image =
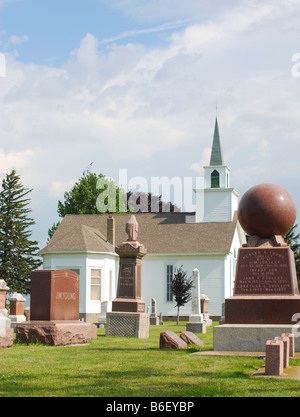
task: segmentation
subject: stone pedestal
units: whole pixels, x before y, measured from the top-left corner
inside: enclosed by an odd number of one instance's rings
[[[186,325],[186,330],[193,333],[200,333],[205,334],[206,332],[206,323],[204,322],[198,322],[192,323],[194,322],[188,322]]]
[[[149,315],[145,313],[123,312],[111,312],[107,313],[106,332],[106,336],[118,336],[122,337],[145,338],[149,338]]]
[[[48,345],[55,346],[61,346],[74,345],[89,344],[92,339],[97,337],[97,327],[88,323],[84,323],[79,321],[42,321],[40,322],[34,321],[26,322],[17,325],[16,330],[16,338],[19,342],[28,344],[37,342]]]
[[[32,272],[31,277],[30,321],[16,324],[16,340],[22,343],[33,343],[38,342],[49,345],[58,346],[74,344],[86,344],[90,343],[91,339],[97,337],[97,326],[79,321],[79,277],[75,272],[67,270],[38,270]]]
[[[128,235],[128,240],[116,247],[116,253],[120,256],[119,265],[119,272],[117,292],[117,297],[112,303],[112,312],[107,314],[106,333],[107,336],[119,336],[143,338],[149,337],[149,316],[145,311],[145,304],[141,297],[141,280],[142,258],[146,255],[147,251],[145,247],[137,241],[138,224],[134,215],[132,215],[126,225],[126,231]]]
[[[265,352],[265,345],[268,340],[272,340],[284,333],[290,333],[298,335],[296,325],[270,324],[272,325],[264,324],[261,325],[257,324],[226,324],[213,327],[213,347],[215,351],[233,351],[256,352]],[[300,337],[295,337],[295,352],[300,352]]]
[[[286,332],[294,334],[296,327],[295,322],[300,311],[300,302],[294,256],[292,251],[286,244],[281,236],[263,239],[253,236],[245,247],[239,248],[234,290],[233,296],[225,300],[225,324],[214,329],[214,350],[233,350],[264,351],[266,342]],[[300,351],[300,340],[296,341],[296,351]]]
[[[189,317],[189,320],[186,325],[186,331],[194,333],[206,333],[206,324],[204,321],[203,313],[202,315],[201,310],[200,286],[200,276],[199,271],[197,268],[193,270],[192,281],[193,279],[192,290],[192,313]]]
[[[287,246],[285,247],[266,247],[256,248],[248,247],[240,248],[237,263],[236,278],[234,292],[233,296],[225,300],[225,324],[286,324],[291,323],[294,315],[300,312],[300,302],[294,256],[293,251]]]
[[[12,328],[11,327],[11,321],[8,317],[8,313],[6,307],[6,299],[7,291],[9,291],[9,289],[6,284],[4,280],[0,280],[0,349],[5,348],[9,348],[13,346],[13,337],[14,333]]]
[[[26,318],[24,314],[24,303],[26,300],[21,294],[15,293],[10,297],[9,296],[10,308],[10,313],[9,318],[11,321],[11,326],[14,330],[18,323],[26,322]]]

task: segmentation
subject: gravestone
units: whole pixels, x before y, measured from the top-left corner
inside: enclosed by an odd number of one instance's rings
[[[79,321],[79,277],[75,272],[67,270],[35,270],[31,274],[30,321],[16,324],[16,339],[23,343],[34,343],[38,341],[44,344],[57,346],[75,344],[86,344],[90,343],[91,339],[97,337],[97,329],[94,325]]]
[[[8,312],[6,308],[6,299],[7,291],[9,291],[9,289],[6,284],[4,280],[0,280],[0,349],[12,347],[13,343],[13,335],[14,333],[12,328],[11,327],[11,321],[8,317]]]
[[[122,243],[116,247],[116,252],[119,256],[119,271],[117,293],[117,297],[112,303],[112,312],[107,313],[106,336],[118,336],[144,338],[149,338],[149,314],[145,313],[145,304],[141,297],[141,282],[142,258],[146,255],[147,251],[143,244],[137,242],[138,230],[138,224],[134,215],[131,216],[125,227],[128,237],[127,241]]]
[[[204,346],[204,345],[203,341],[198,338],[194,333],[189,331],[185,331],[180,334],[180,338],[181,338],[189,345],[193,345]]]
[[[210,301],[210,298],[205,294],[201,294],[200,298],[201,302],[201,313],[203,314],[203,318],[206,325],[206,327],[211,326],[212,324],[212,319],[210,319],[208,306]]]
[[[159,318],[157,314],[157,306],[156,299],[152,298],[151,299],[151,310],[150,321],[150,325],[159,325]]]
[[[11,326],[14,330],[17,324],[18,323],[25,322],[26,318],[24,314],[24,304],[26,300],[21,294],[15,293],[8,298],[8,300],[10,303],[10,311],[9,318],[11,321]]]
[[[174,349],[186,349],[187,347],[187,343],[172,331],[165,331],[160,333],[160,338],[159,345],[161,349],[165,348]]]
[[[109,305],[110,303],[108,301],[105,301],[101,302],[101,311],[100,315],[98,319],[98,326],[101,328],[105,327],[106,323],[106,316],[108,311]]]
[[[241,225],[250,237],[247,243],[240,248],[238,254],[233,296],[225,299],[225,316],[224,325],[214,327],[214,350],[243,350],[263,352],[267,340],[271,340],[283,333],[293,333],[295,314],[300,313],[300,302],[294,254],[290,247],[288,247],[283,237],[293,226],[296,216],[296,206],[288,192],[280,187],[270,184],[263,184],[249,189],[241,199],[238,209],[238,218]],[[300,351],[300,340],[296,340],[296,351]]]
[[[189,317],[189,321],[186,324],[186,330],[195,333],[206,333],[206,325],[203,318],[203,314],[201,314],[201,310],[200,287],[200,276],[199,271],[197,268],[193,270],[192,279],[193,284],[192,285],[192,313]]]

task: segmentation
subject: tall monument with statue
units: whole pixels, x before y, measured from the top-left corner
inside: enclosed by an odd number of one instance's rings
[[[130,219],[126,224],[126,232],[128,236],[127,241],[122,243],[116,247],[116,252],[119,256],[119,271],[117,293],[117,297],[112,303],[112,312],[107,313],[106,336],[119,336],[145,338],[149,338],[149,316],[145,311],[145,304],[141,298],[142,258],[148,253],[143,244],[137,241],[138,231],[138,224],[135,216],[131,215]]]

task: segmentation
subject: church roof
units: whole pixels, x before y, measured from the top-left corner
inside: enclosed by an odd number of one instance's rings
[[[217,118],[216,117],[215,126],[212,149],[210,162],[210,166],[222,166],[223,164],[223,160],[222,151],[219,133],[218,124]]]
[[[146,247],[148,254],[158,254],[219,253],[229,253],[237,222],[236,214],[232,222],[200,223],[185,223],[185,217],[187,213],[178,212],[178,213],[135,213],[138,224],[138,241]],[[41,254],[48,253],[81,251],[86,252],[109,252],[114,253],[114,247],[107,240],[107,215],[95,214],[91,215],[66,215],[50,241],[45,248],[40,251]],[[125,229],[126,224],[131,214],[115,214],[115,240],[117,245],[127,240],[127,235]]]

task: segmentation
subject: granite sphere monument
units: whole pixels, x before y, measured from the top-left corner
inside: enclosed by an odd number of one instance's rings
[[[248,242],[239,248],[234,282],[233,295],[225,300],[225,316],[224,325],[214,327],[214,350],[235,350],[264,351],[266,341],[270,340],[284,332],[292,333],[294,327],[295,317],[300,311],[300,302],[294,253],[284,240],[284,235],[293,227],[296,217],[296,205],[290,194],[282,187],[272,184],[262,184],[253,187],[247,191],[241,199],[238,209],[238,219],[241,226],[249,236]],[[300,350],[300,338],[296,343],[298,352]]]
[[[247,234],[251,236],[256,235],[262,238],[269,238],[275,235],[279,235],[284,236],[293,227],[296,217],[296,206],[294,200],[288,192],[280,186],[272,184],[261,184],[253,187],[246,192],[241,199],[238,209],[238,218],[241,225]]]

